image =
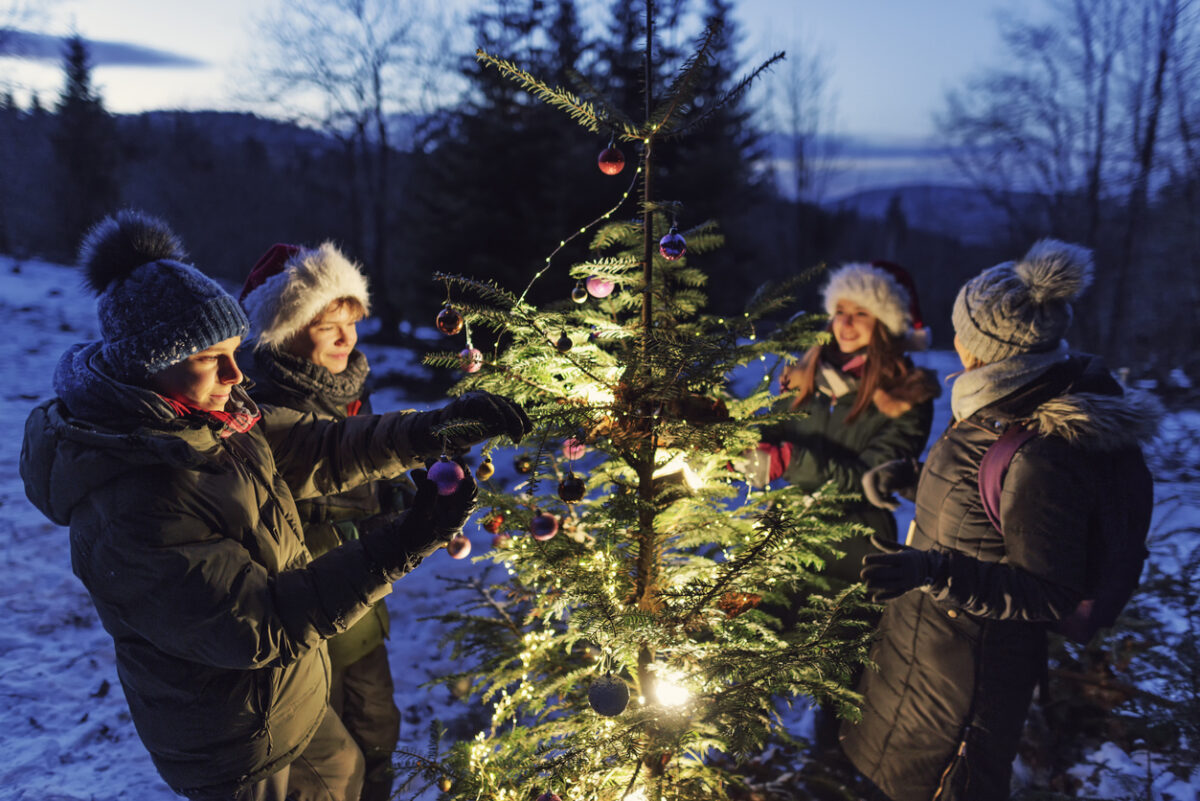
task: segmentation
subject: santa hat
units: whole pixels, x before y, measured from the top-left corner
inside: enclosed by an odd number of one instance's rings
[[[329,241],[314,250],[286,244],[274,244],[258,261],[246,279],[240,299],[250,321],[255,347],[280,346],[312,322],[331,302],[344,298],[354,298],[369,312],[369,295],[367,281],[357,265],[351,262]]]
[[[911,276],[903,267],[888,261],[879,260],[869,263],[846,263],[833,272],[822,292],[825,308],[830,317],[835,313],[838,300],[847,300],[866,309],[877,318],[891,335],[902,340],[905,350],[925,350],[929,347],[930,333],[922,319],[915,286]]]

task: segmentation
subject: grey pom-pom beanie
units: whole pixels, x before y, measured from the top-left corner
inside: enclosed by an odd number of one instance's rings
[[[1091,284],[1094,270],[1092,252],[1084,247],[1051,239],[1037,241],[1021,260],[1003,263],[987,269],[964,285],[957,294],[952,313],[952,323],[960,344],[981,361],[989,364],[1020,354],[1050,351],[1057,347],[1071,323],[1073,315],[1071,303]]]
[[[136,211],[124,211],[100,221],[85,237],[80,249],[79,261],[88,284],[97,294],[97,308],[105,358],[110,366],[121,373],[120,379],[140,381],[224,340],[247,335],[248,319],[235,299],[210,278],[192,266],[182,263],[184,254],[178,240],[164,222]]]

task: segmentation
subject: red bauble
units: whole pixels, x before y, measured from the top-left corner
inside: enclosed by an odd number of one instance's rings
[[[545,541],[551,539],[558,533],[559,523],[557,518],[553,515],[542,512],[538,512],[531,521],[530,526],[530,530],[534,538],[539,541]]]
[[[441,309],[436,318],[436,327],[444,334],[450,336],[457,334],[462,330],[464,321],[460,312],[452,307],[448,305]]]
[[[450,541],[447,546],[447,550],[450,556],[455,559],[464,559],[470,554],[471,548],[471,542],[467,537],[460,533],[455,535]]]
[[[483,522],[483,527],[490,533],[494,534],[498,533],[505,519],[504,515],[498,512],[492,512]]]
[[[459,354],[460,366],[466,373],[473,373],[479,371],[482,365],[484,357],[482,352],[478,349],[473,347],[462,350]]]
[[[575,503],[582,499],[586,493],[586,485],[584,481],[578,477],[572,472],[568,472],[567,476],[559,483],[558,490],[558,495],[564,502],[571,503]]]
[[[437,484],[438,495],[451,495],[457,490],[465,475],[462,466],[444,457],[430,468],[427,478]]]
[[[598,159],[598,166],[601,171],[607,175],[616,175],[623,171],[625,164],[625,158],[621,150],[614,146],[609,146],[600,153]]]

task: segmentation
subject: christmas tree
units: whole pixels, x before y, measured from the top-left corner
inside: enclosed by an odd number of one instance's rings
[[[570,299],[539,309],[526,298],[534,281],[556,266],[553,253],[521,293],[470,276],[438,274],[448,296],[437,325],[447,335],[465,334],[467,348],[429,355],[426,362],[466,372],[455,393],[484,388],[522,402],[537,427],[515,466],[528,477],[515,494],[495,491],[483,479],[484,526],[496,534],[495,547],[483,557],[504,566],[505,581],[475,585],[475,601],[443,616],[464,671],[448,681],[469,679],[491,718],[481,732],[440,754],[436,734],[429,754],[409,755],[398,763],[455,798],[523,800],[553,792],[565,799],[726,798],[738,788],[737,761],[782,732],[778,706],[798,696],[826,701],[853,715],[855,696],[847,687],[850,671],[866,657],[862,630],[848,617],[862,601],[857,590],[824,594],[818,571],[851,527],[838,522],[838,496],[828,491],[802,493],[789,487],[751,491],[737,468],[758,443],[760,427],[780,421],[770,370],[744,398],[731,391],[729,375],[770,358],[777,367],[825,336],[807,315],[773,326],[790,311],[789,285],[760,288],[736,318],[704,315],[706,274],[688,262],[720,246],[722,237],[712,221],[685,226],[686,204],[654,196],[654,145],[704,123],[718,106],[690,103],[709,68],[720,27],[711,24],[661,97],[653,87],[653,2],[646,2],[644,106],[641,123],[601,98],[581,77],[576,92],[549,85],[512,63],[482,51],[476,57],[609,142],[598,157],[599,169],[630,181],[614,207],[567,238],[590,236],[591,259],[568,268],[578,283]],[[812,590],[794,625],[783,631],[773,611],[789,602],[797,586]],[[638,218],[621,221],[616,214],[635,192],[641,198]],[[731,99],[783,54],[777,54],[725,93]],[[478,473],[485,480],[492,468],[486,460]]]

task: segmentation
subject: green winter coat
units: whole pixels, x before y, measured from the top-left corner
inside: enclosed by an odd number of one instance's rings
[[[257,403],[284,407],[302,412],[311,412],[326,419],[341,420],[348,416],[348,403],[362,401],[356,414],[371,415],[370,402],[363,389],[369,368],[366,357],[358,350],[353,350],[345,370],[336,376],[324,367],[270,347],[263,347],[245,355],[246,372],[252,379],[251,396]],[[393,499],[400,494],[382,482],[369,482],[346,492],[324,497],[297,501],[296,505],[304,531],[305,542],[312,556],[319,556],[358,536],[358,526],[385,511],[392,511]],[[335,671],[357,662],[384,642],[390,627],[386,604],[380,603],[347,631],[328,640],[329,656]]]
[[[118,672],[135,726],[163,778],[173,789],[236,788],[276,772],[304,750],[327,707],[330,666],[324,641],[345,631],[390,592],[390,584],[356,541],[314,560],[305,546],[294,499],[331,495],[371,480],[389,478],[420,461],[410,447],[409,416],[400,414],[350,418],[336,423],[286,409],[263,407],[261,421],[246,433],[230,433],[209,416],[179,418],[158,394],[109,379],[97,343],[77,346],[64,355],[54,378],[59,397],[35,407],[26,424],[20,467],[29,500],[53,522],[70,528],[72,568],[87,588],[103,625],[113,638]],[[242,387],[235,387],[232,401],[254,409]]]
[[[862,495],[862,476],[871,468],[891,460],[921,456],[931,431],[934,398],[940,393],[935,374],[923,369],[913,369],[902,384],[887,391],[877,391],[871,404],[850,424],[845,420],[857,399],[857,383],[851,379],[849,393],[834,397],[818,385],[813,395],[795,409],[807,416],[783,422],[766,430],[762,439],[776,446],[785,442],[792,446],[791,460],[781,478],[804,491],[813,491],[831,481],[838,491]],[[836,546],[847,553],[827,567],[826,575],[847,582],[857,581],[862,557],[874,550],[867,535],[841,540]],[[845,520],[863,524],[891,541],[897,538],[896,523],[891,511],[873,506],[864,500],[845,504]],[[785,396],[776,404],[776,412],[791,409],[792,396]]]

